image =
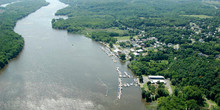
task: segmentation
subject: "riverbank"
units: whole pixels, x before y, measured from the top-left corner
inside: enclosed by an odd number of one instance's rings
[[[31,13],[32,13],[43,6],[45,6],[49,4],[44,1],[36,1],[35,0],[31,1],[15,2],[11,4],[7,4],[5,7],[1,8],[3,9],[3,11],[0,15],[1,22],[0,27],[0,69],[1,69],[12,59],[16,57],[17,57],[22,50],[24,45],[24,39],[18,34],[14,32],[13,28],[14,28],[17,21],[25,17]]]
[[[182,94],[177,94],[177,92],[181,93],[190,88],[197,93],[201,96],[200,92],[207,97],[218,102],[219,93],[216,91],[220,86],[215,86],[220,78],[216,76],[219,66],[219,41],[219,17],[217,13],[220,13],[213,6],[209,6],[200,1],[196,2],[189,1],[185,2],[161,1],[161,5],[156,2],[152,2],[148,3],[140,2],[144,4],[133,2],[99,2],[94,3],[90,2],[83,3],[83,1],[74,2],[70,2],[67,0],[61,0],[70,4],[70,6],[57,12],[57,15],[65,15],[70,17],[66,20],[60,19],[53,23],[53,28],[67,30],[72,33],[87,31],[88,29],[92,29],[84,35],[89,35],[93,40],[98,41],[106,42],[111,48],[115,48],[116,53],[120,55],[124,59],[131,60],[129,67],[137,76],[148,75],[160,75],[172,79],[171,82],[176,88],[176,96],[168,96],[164,91],[164,87],[160,87],[164,94],[160,96],[167,96],[166,98],[159,98],[158,101],[162,102],[173,101],[169,99],[178,100],[180,101],[171,102],[177,105],[186,105],[184,106],[177,106],[178,109],[196,109],[200,106],[204,106],[202,102],[203,98],[199,99],[195,97],[190,99],[186,97],[180,98]],[[194,108],[187,108],[191,102],[187,103],[192,99],[195,104]],[[172,107],[166,103],[160,103],[159,107]],[[156,8],[160,8],[164,10],[163,12],[159,11],[148,11]],[[118,29],[116,33],[106,31],[113,28]],[[181,15],[194,15],[194,17],[184,16],[180,16],[180,13],[185,13]],[[120,32],[125,30],[129,33],[122,33]],[[125,39],[118,39],[124,35]],[[178,8],[183,6],[189,8]],[[173,13],[170,13],[170,9],[172,9]],[[177,103],[182,101],[185,103]],[[125,10],[129,8],[130,10]]]

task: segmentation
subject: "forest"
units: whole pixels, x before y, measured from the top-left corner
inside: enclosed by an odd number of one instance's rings
[[[13,31],[13,29],[16,23],[16,21],[24,17],[38,9],[43,6],[48,4],[43,0],[25,0],[6,6],[8,7],[2,8],[0,9],[4,11],[1,13],[0,14],[0,69],[4,67],[8,62],[11,59],[16,57],[20,52],[23,48],[24,44],[24,39],[19,35]],[[4,0],[0,2],[2,3],[7,3],[6,0],[5,1]],[[9,0],[8,2],[10,2]]]
[[[148,75],[162,75],[170,79],[175,88],[173,95],[167,95],[165,94],[156,98],[158,105],[158,109],[165,110],[175,109],[179,110],[190,109],[200,109],[205,106],[205,98],[213,100],[220,106],[220,38],[220,11],[219,9],[220,5],[218,1],[202,0],[131,0],[110,0],[106,1],[100,0],[60,0],[63,2],[69,4],[69,7],[58,11],[55,15],[63,15],[68,16],[68,19],[56,19],[52,20],[52,27],[56,29],[64,29],[71,33],[81,33],[97,41],[103,41],[111,44],[117,42],[114,37],[130,36],[132,38],[137,35],[140,40],[154,37],[165,46],[156,48],[153,50],[147,50],[147,55],[142,55],[132,58],[130,63],[128,66],[137,76]],[[150,40],[143,42],[145,46],[140,48],[144,49],[152,47],[156,41]],[[145,91],[141,93],[143,98],[148,98],[147,101],[151,100],[155,100],[155,96],[153,99],[149,99],[149,93]],[[179,45],[178,50],[168,46],[168,44]],[[121,44],[124,48],[129,47],[122,43]],[[118,31],[109,32],[108,31],[113,29]]]

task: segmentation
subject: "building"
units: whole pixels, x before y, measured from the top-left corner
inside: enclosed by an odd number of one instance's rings
[[[144,52],[142,51],[144,50],[140,49],[135,52],[139,53]]]
[[[136,56],[139,56],[140,54],[136,52],[132,53]]]
[[[117,49],[113,50],[114,54],[115,52],[117,56],[118,55],[122,53],[120,49],[116,48]]]
[[[165,78],[163,76],[159,76],[149,75],[148,78],[150,82],[156,84],[158,82],[160,82],[166,84]]]

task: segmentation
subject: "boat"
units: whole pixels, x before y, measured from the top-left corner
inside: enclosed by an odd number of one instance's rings
[[[127,82],[127,86],[129,87],[130,86]]]

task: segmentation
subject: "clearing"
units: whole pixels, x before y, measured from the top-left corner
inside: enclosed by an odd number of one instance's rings
[[[214,18],[212,16],[202,15],[180,15],[180,16],[193,17],[202,18],[200,19],[209,18]]]
[[[124,40],[122,41],[126,40],[129,40],[130,38],[130,36],[123,36],[119,37],[113,37],[120,41]]]

